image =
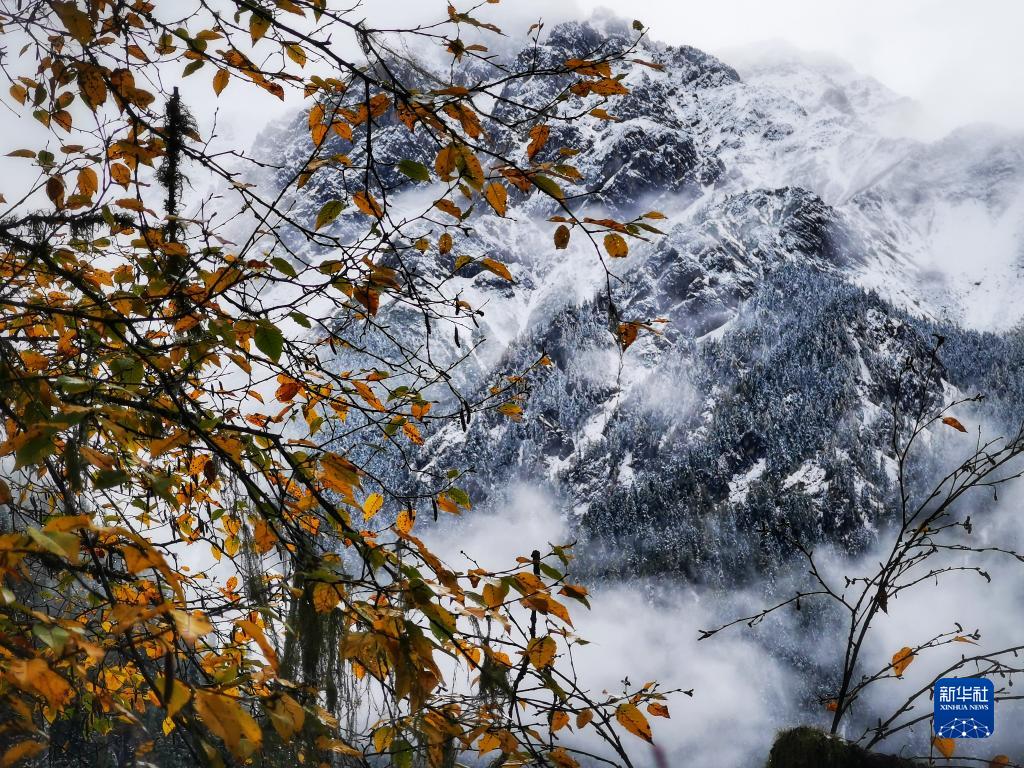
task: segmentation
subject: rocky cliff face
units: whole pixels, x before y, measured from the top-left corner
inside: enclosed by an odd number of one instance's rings
[[[511,266],[515,288],[485,271],[460,271],[451,289],[482,309],[473,331],[435,330],[436,354],[454,359],[480,342],[456,375],[463,390],[483,390],[500,372],[515,371],[545,353],[555,363],[536,379],[521,422],[490,414],[431,435],[420,459],[422,467],[472,466],[466,487],[485,513],[500,509],[509,482],[540,485],[589,543],[593,568],[616,573],[678,573],[701,581],[733,579],[772,568],[782,558],[778,540],[762,534],[766,523],[854,549],[864,546],[891,512],[893,463],[887,429],[894,380],[905,360],[927,361],[937,334],[947,339],[937,369],[917,383],[935,399],[960,391],[986,391],[994,399],[984,416],[999,425],[1024,415],[1024,346],[1015,327],[1024,306],[1010,300],[1024,284],[1024,138],[987,129],[966,129],[930,145],[891,135],[891,125],[907,104],[887,89],[835,62],[807,64],[786,56],[751,63],[738,71],[699,50],[648,43],[637,55],[664,66],[660,72],[636,64],[626,74],[631,94],[614,104],[615,122],[555,129],[545,152],[570,144],[588,185],[593,208],[625,217],[656,208],[668,219],[615,270],[610,303],[595,255],[574,241],[566,251],[552,251],[549,203],[535,197],[516,196],[507,219],[473,215],[471,247]],[[613,24],[561,24],[538,48],[521,53],[558,61],[583,56],[623,34]],[[303,124],[268,128],[257,150],[277,160],[282,175],[310,149]],[[427,154],[402,127],[382,125],[380,156],[396,159]],[[612,309],[618,318],[662,320],[623,352],[608,326]],[[316,177],[292,203],[313,217],[323,201],[336,195],[337,176]],[[418,270],[450,275],[453,257],[425,253]],[[399,206],[419,194],[396,173],[385,180]],[[390,308],[401,334],[421,332]],[[357,158],[359,137],[336,148]]]

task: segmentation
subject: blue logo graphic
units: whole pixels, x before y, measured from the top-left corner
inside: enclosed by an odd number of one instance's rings
[[[944,678],[936,681],[933,694],[934,704],[933,726],[935,735],[946,738],[988,738],[994,731],[994,685],[991,680],[983,678]]]

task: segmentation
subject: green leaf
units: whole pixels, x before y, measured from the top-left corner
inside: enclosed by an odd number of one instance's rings
[[[94,386],[89,382],[79,378],[68,376],[60,376],[55,381],[56,385],[65,392],[71,394],[75,394],[87,391]]]
[[[59,430],[51,425],[34,430],[30,430],[32,436],[16,450],[15,470],[27,466],[38,464],[57,450],[52,438]]]
[[[30,526],[27,531],[31,539],[48,551],[75,564],[79,562],[79,551],[80,539],[72,533],[55,531],[43,531]]]
[[[560,186],[549,177],[539,174],[531,176],[531,181],[537,188],[549,195],[557,199],[563,199],[564,193]]]
[[[411,768],[413,760],[413,748],[411,744],[404,739],[396,739],[391,746],[391,757],[394,768]]]
[[[336,219],[343,209],[343,203],[339,200],[330,200],[323,205],[317,216],[315,227],[316,231],[320,229]]]
[[[281,331],[275,326],[268,323],[259,326],[255,331],[254,338],[257,348],[269,358],[275,362],[279,360],[283,351],[284,340]]]
[[[66,630],[58,626],[52,625],[53,626],[36,623],[32,626],[32,634],[52,649],[60,653],[63,649],[70,638],[70,633]]]
[[[414,181],[430,182],[430,171],[426,166],[418,162],[407,159],[403,159],[398,163],[397,168],[399,171]]]
[[[306,315],[296,311],[289,314],[290,318],[299,325],[308,329],[313,327],[309,319]]]
[[[129,482],[130,478],[129,474],[122,470],[104,470],[97,472],[93,480],[93,484],[96,489],[102,490],[123,485]]]
[[[296,278],[297,274],[294,268],[286,259],[280,257],[271,258],[271,264],[280,272],[291,278]]]

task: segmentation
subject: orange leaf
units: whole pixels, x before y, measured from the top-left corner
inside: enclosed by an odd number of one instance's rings
[[[219,96],[229,83],[230,76],[228,71],[224,69],[218,69],[213,78],[212,84],[215,94]]]
[[[353,197],[353,201],[358,209],[364,214],[378,218],[383,215],[383,210],[373,195],[365,191],[359,191]]]
[[[324,582],[317,582],[313,589],[312,598],[315,609],[318,613],[325,613],[330,611],[340,603],[341,596],[336,585]]]
[[[892,665],[894,673],[897,677],[901,677],[906,669],[913,661],[915,656],[911,648],[905,646],[895,653],[892,658]]]
[[[550,723],[551,732],[554,733],[568,725],[570,719],[568,714],[563,711],[556,711],[551,714]]]
[[[529,134],[530,142],[527,148],[527,157],[531,160],[541,151],[547,142],[550,132],[549,126],[541,124],[532,128]]]
[[[650,743],[653,743],[651,728],[645,716],[639,710],[636,706],[625,701],[616,708],[616,719],[622,727],[631,733]]]
[[[568,246],[570,239],[570,230],[566,225],[562,224],[556,230],[554,237],[554,242],[556,249],[564,249]]]
[[[44,660],[36,658],[27,660],[21,659],[8,661],[5,676],[12,684],[25,691],[46,699],[50,707],[55,707],[62,702],[72,688],[63,677],[52,671]]]
[[[43,742],[27,740],[17,743],[5,751],[0,761],[1,768],[8,768],[23,760],[33,757],[45,750],[47,746]]]
[[[665,705],[657,702],[653,702],[647,706],[648,713],[655,716],[666,718],[670,718],[669,708]]]
[[[625,240],[622,236],[615,233],[610,233],[604,236],[604,246],[609,255],[614,258],[622,258],[628,255],[628,246]]]
[[[410,533],[415,523],[415,511],[410,509],[403,510],[398,514],[395,525],[396,529],[401,533],[406,535]]]
[[[942,423],[958,431],[965,433],[968,431],[960,421],[953,417],[947,416],[942,419]]]
[[[948,759],[952,757],[955,751],[955,740],[950,738],[945,738],[934,735],[932,740],[935,747],[944,757]]]
[[[546,636],[541,638],[532,638],[527,645],[526,654],[531,664],[537,669],[542,669],[551,666],[554,660],[557,649],[556,641],[550,636]]]
[[[505,216],[507,209],[507,191],[504,185],[497,181],[494,181],[487,185],[484,191],[484,195],[487,201],[499,216]]]
[[[514,282],[513,278],[506,265],[501,262],[485,256],[480,262],[486,269],[510,282]]]

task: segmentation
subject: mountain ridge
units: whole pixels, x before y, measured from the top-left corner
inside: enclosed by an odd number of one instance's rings
[[[906,102],[873,80],[854,77],[848,69],[820,71],[786,62],[752,67],[747,81],[733,67],[693,48],[646,43],[638,54],[664,69],[627,65],[628,95],[610,106],[616,119],[597,127],[555,126],[545,152],[572,145],[588,187],[565,182],[567,194],[588,192],[592,214],[636,215],[656,207],[666,215],[664,234],[634,245],[605,294],[605,274],[591,252],[575,242],[552,258],[547,217],[557,212],[549,199],[512,192],[508,220],[475,212],[465,222],[473,230],[464,247],[506,263],[517,286],[481,269],[454,270],[454,254],[423,253],[416,267],[424,273],[451,276],[452,292],[480,309],[461,339],[448,327],[434,330],[435,355],[468,358],[454,376],[465,391],[482,393],[499,372],[521,370],[543,354],[554,364],[533,383],[521,422],[493,412],[477,418],[464,433],[453,426],[429,436],[419,468],[472,467],[466,486],[485,509],[500,509],[505,484],[524,481],[544,488],[591,546],[594,569],[623,574],[674,572],[695,580],[721,580],[773,568],[785,557],[777,538],[762,538],[764,524],[789,527],[853,551],[865,548],[892,510],[892,458],[885,418],[893,380],[905,360],[928,361],[935,334],[950,339],[959,361],[920,384],[932,400],[972,388],[992,389],[998,405],[976,414],[998,426],[1024,414],[1013,376],[1024,361],[1006,298],[1024,281],[1024,195],[1024,138],[966,128],[932,144],[886,135],[876,123]],[[623,39],[619,22],[605,20],[603,28],[581,22],[555,26],[541,45],[518,54],[557,61],[591,54]],[[1003,238],[983,265],[957,260],[946,230],[962,211],[972,211],[967,238],[997,224]],[[269,131],[263,142],[283,170],[308,147],[305,125],[291,123]],[[429,155],[402,126],[384,124],[376,134],[385,160]],[[336,176],[315,178],[294,204],[314,214],[325,199],[342,194]],[[629,321],[666,320],[624,350],[609,328],[609,314]],[[1001,369],[964,363],[995,338],[1009,354]],[[396,174],[386,178],[400,206],[421,204],[420,194]],[[360,152],[358,137],[350,144],[335,138],[339,151]],[[338,360],[341,368],[359,367],[358,356]],[[530,81],[522,82],[516,96],[529,97]],[[402,309],[386,308],[401,327]],[[414,488],[414,475],[394,481]]]

